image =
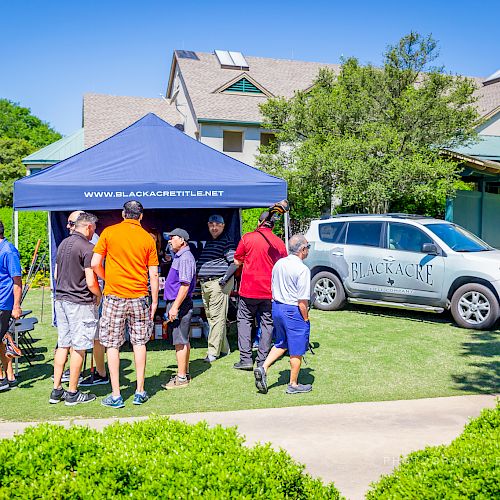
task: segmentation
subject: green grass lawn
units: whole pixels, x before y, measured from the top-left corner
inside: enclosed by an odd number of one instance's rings
[[[202,361],[206,353],[206,341],[194,341],[191,359],[192,382],[187,389],[167,392],[160,387],[176,369],[174,350],[164,340],[149,343],[146,388],[152,399],[146,404],[138,407],[132,404],[135,375],[131,351],[123,352],[121,378],[126,407],[118,411],[100,406],[100,398],[110,391],[108,386],[99,386],[92,391],[99,397],[98,402],[72,407],[49,405],[48,400],[52,387],[53,351],[56,341],[56,330],[50,326],[50,298],[46,291],[44,317],[33,333],[38,356],[32,368],[24,362],[20,363],[19,388],[0,394],[0,420],[28,421],[83,417],[135,416],[141,415],[230,410],[336,403],[408,399],[500,392],[500,352],[499,331],[478,332],[456,328],[448,316],[411,313],[374,308],[358,307],[332,313],[311,311],[311,338],[317,355],[307,355],[300,381],[313,384],[313,392],[302,395],[288,395],[284,393],[289,375],[288,359],[284,358],[273,367],[269,374],[270,391],[266,396],[255,391],[253,373],[234,370],[231,366],[239,359],[237,351],[209,366]],[[40,319],[41,290],[31,290],[23,306],[32,309]],[[237,342],[234,328],[230,339],[233,347]]]

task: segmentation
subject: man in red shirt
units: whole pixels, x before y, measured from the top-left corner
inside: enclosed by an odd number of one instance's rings
[[[263,364],[270,350],[273,330],[272,315],[272,304],[271,279],[273,266],[280,258],[288,256],[284,242],[273,233],[274,222],[268,219],[269,212],[265,211],[260,215],[257,229],[244,235],[239,243],[234,256],[234,263],[238,266],[243,266],[241,282],[239,293],[240,299],[237,317],[238,323],[238,344],[240,355],[240,361],[234,365],[234,369],[253,370],[251,335],[256,315],[260,314],[261,337],[256,361],[258,367]]]

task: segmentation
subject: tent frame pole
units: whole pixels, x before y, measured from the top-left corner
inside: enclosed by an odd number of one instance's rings
[[[289,225],[290,223],[289,212],[285,212],[284,215],[284,229],[285,243],[287,251],[288,253],[289,251],[289,243],[288,245],[289,237]]]
[[[51,215],[51,211],[47,211],[47,229],[48,237],[49,259],[49,285],[51,294],[51,313],[52,325],[56,324],[55,323],[54,302],[55,292],[53,289],[53,272],[54,272],[52,260],[52,234]]]
[[[13,212],[13,227],[14,245],[18,250],[19,244],[19,215],[18,211],[14,209]],[[19,372],[19,358],[16,357],[14,360],[14,372],[17,379]],[[18,332],[14,321],[14,340],[17,346],[18,344]]]

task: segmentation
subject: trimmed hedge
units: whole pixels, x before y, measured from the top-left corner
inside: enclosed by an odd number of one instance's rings
[[[38,239],[42,239],[39,251],[42,255],[47,252],[47,264],[48,262],[48,245],[47,222],[47,212],[35,212],[19,211],[19,244],[18,248],[21,258],[21,264],[24,271],[27,271],[30,265],[32,256]],[[13,210],[9,207],[2,207],[0,210],[0,219],[3,223],[5,228],[5,235],[12,243],[14,239],[12,229],[13,215]]]
[[[86,427],[74,426],[69,429],[56,425],[45,424],[26,429],[25,433],[0,442],[0,498],[80,499],[109,498],[282,498],[306,499],[341,498],[333,484],[325,485],[305,474],[302,465],[296,464],[286,452],[273,450],[269,445],[258,445],[252,448],[245,447],[236,429],[211,428],[205,423],[190,425],[163,417],[152,417],[147,420],[131,424],[116,423],[99,432]]]
[[[372,488],[367,495],[367,499],[420,498],[446,499],[461,498],[489,499],[500,498],[500,400],[495,409],[484,409],[480,416],[469,423],[462,434],[447,446],[428,447],[423,450],[412,453],[402,459],[402,463],[391,475],[385,476],[377,483],[372,484]]]

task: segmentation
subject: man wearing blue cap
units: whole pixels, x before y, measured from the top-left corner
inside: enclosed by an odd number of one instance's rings
[[[225,275],[233,261],[235,246],[233,242],[224,230],[225,226],[224,217],[215,213],[208,218],[208,228],[212,238],[207,242],[197,262],[197,274],[200,281],[205,311],[210,328],[208,340],[208,352],[204,362],[212,363],[222,355],[229,353],[229,344],[227,338],[226,320],[229,302],[229,296],[234,284],[234,280],[232,276],[227,280],[221,280]]]

